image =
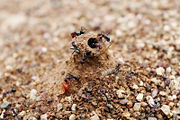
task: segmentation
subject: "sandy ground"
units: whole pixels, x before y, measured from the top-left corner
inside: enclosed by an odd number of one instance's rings
[[[134,120],[138,119],[147,120],[175,120],[180,118],[180,0],[174,0],[90,0],[12,0],[1,0],[0,3],[0,101],[0,119],[7,120],[21,119],[26,120],[43,120],[50,119],[54,120],[59,119],[68,120],[100,120],[114,120],[125,119]],[[101,32],[107,33],[111,40],[109,49],[101,56],[87,60],[83,65],[72,61],[73,57],[71,48],[72,42],[71,32],[79,32],[82,26],[87,29],[87,34],[77,36],[77,41],[83,40],[87,41],[89,32],[93,32],[93,34],[97,34]],[[80,77],[79,81],[73,80],[69,85],[69,92],[63,88],[63,83],[69,72],[74,75]],[[107,71],[116,70],[118,63],[120,67],[118,74],[111,73],[107,75]],[[79,47],[80,51],[84,50],[89,47]],[[82,41],[77,44],[86,45]],[[78,60],[82,58],[82,53]]]

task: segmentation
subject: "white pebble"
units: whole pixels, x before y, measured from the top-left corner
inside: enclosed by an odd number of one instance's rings
[[[89,119],[93,120],[100,120],[97,114],[96,114]]]
[[[143,94],[141,93],[139,93],[136,98],[138,101],[142,101],[143,97]]]
[[[156,97],[158,93],[158,89],[154,89],[152,92],[152,97],[155,98]]]
[[[141,103],[135,103],[133,107],[133,108],[135,111],[139,111],[141,107]]]
[[[152,107],[155,105],[154,99],[150,96],[147,96],[146,98],[149,105]]]
[[[157,120],[157,118],[155,117],[148,117],[148,120]]]
[[[158,84],[162,81],[158,80],[156,79],[158,78],[153,78],[150,80],[156,84]]]
[[[76,106],[78,105],[74,104],[73,104],[71,108],[72,111],[76,111]]]
[[[156,73],[159,75],[163,75],[165,71],[163,67],[160,67],[156,69]]]
[[[42,114],[40,118],[42,119],[40,120],[47,120],[47,116],[48,118],[47,114],[43,114],[43,116]]]
[[[33,89],[32,89],[30,93],[30,99],[35,100],[36,98],[37,90]]]
[[[166,68],[166,72],[169,73],[171,72],[171,67],[167,67],[169,68]]]
[[[57,112],[60,111],[63,107],[61,103],[57,104]]]
[[[73,101],[72,100],[71,96],[67,96],[66,98],[65,96],[65,101],[69,102]]]
[[[69,118],[69,120],[75,120],[76,119],[76,115],[75,114],[71,114]]]
[[[47,48],[45,47],[44,47],[40,50],[44,53],[47,52]]]
[[[166,96],[168,94],[164,91],[160,91],[159,94],[163,96]]]
[[[161,111],[162,110],[164,114],[169,115],[170,113],[170,107],[168,105],[164,105],[161,107]]]
[[[123,92],[124,94],[125,92],[126,91],[119,89],[121,90],[117,90],[117,92],[116,92],[118,96],[118,98],[123,98],[124,96]]]
[[[133,86],[133,89],[138,89],[139,88],[135,83]]]
[[[144,85],[143,81],[140,81],[139,86],[143,86]]]
[[[164,26],[164,31],[170,31],[170,27],[167,25]]]
[[[21,117],[23,117],[27,114],[26,113],[25,111],[21,111],[18,115]]]

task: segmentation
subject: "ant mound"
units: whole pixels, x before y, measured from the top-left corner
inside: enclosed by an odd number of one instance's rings
[[[108,50],[111,44],[110,38],[105,35],[102,33],[97,34],[93,33],[87,33],[80,31],[80,33],[76,33],[76,32],[71,34],[73,38],[71,43],[73,52],[72,53],[67,60],[62,63],[53,70],[52,71],[45,74],[43,78],[43,82],[40,86],[41,91],[48,91],[48,94],[58,96],[62,94],[68,94],[77,93],[83,86],[88,84],[92,87],[100,81],[104,78],[104,76],[112,74],[118,74],[120,66],[121,65],[116,63],[113,57],[109,55]]]

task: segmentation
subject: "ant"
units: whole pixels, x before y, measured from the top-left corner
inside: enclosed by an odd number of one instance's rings
[[[81,34],[85,34],[85,32],[86,32],[84,28],[81,28],[80,32],[78,33],[79,32],[75,32],[71,33],[71,37],[73,38],[77,36],[80,36]]]
[[[129,73],[126,77],[127,79],[133,77],[131,76],[135,75],[135,73],[133,71]]]
[[[104,96],[106,98],[106,102],[109,103],[110,103],[110,100],[107,96],[104,90],[102,89],[100,89],[100,91]]]
[[[120,64],[119,62],[115,69],[115,74],[117,75],[120,71]]]
[[[69,48],[72,49],[75,51],[71,54],[73,54],[75,52],[78,54],[80,54],[80,51],[74,41],[72,43],[73,48]]]
[[[108,42],[110,42],[110,38],[108,37],[103,33],[98,33],[97,37],[98,36],[100,36],[100,40],[102,41],[102,37]]]
[[[64,79],[67,80],[73,80],[71,79],[79,80],[79,77],[78,76],[74,76],[70,74],[67,75],[69,76]]]
[[[87,57],[91,54],[91,51],[89,50],[82,56],[81,63],[83,63]]]
[[[65,90],[66,91],[70,92],[69,91],[69,87],[68,87],[70,83],[70,80],[75,79],[75,80],[79,80],[79,77],[78,76],[74,76],[70,74],[67,75],[69,76],[65,78],[63,84],[62,82],[63,87]]]

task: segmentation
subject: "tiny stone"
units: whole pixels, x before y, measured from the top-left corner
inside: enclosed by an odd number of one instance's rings
[[[96,113],[95,115],[90,118],[92,120],[100,120],[100,119]]]
[[[157,120],[157,118],[155,117],[148,117],[148,120]]]
[[[169,73],[171,72],[171,67],[167,67],[169,68],[166,68],[166,72]]]
[[[21,111],[18,115],[21,117],[23,117],[27,114],[26,113],[25,111]]]
[[[63,107],[61,103],[57,104],[57,112],[60,111]]]
[[[126,92],[123,90],[117,90],[117,92],[116,92],[118,96],[118,98],[123,98],[124,96],[123,92],[124,93]]]
[[[2,103],[0,107],[2,109],[7,108],[10,104],[11,103],[6,101]]]
[[[161,109],[165,115],[169,115],[170,113],[170,107],[167,105],[163,105],[161,108]]]
[[[159,94],[163,96],[166,96],[168,94],[166,92],[162,91],[160,91]]]
[[[73,104],[71,108],[72,111],[76,111],[76,106],[78,105],[74,104]]]
[[[143,81],[140,81],[139,85],[142,86],[144,85]]]
[[[128,99],[122,99],[121,101],[120,99],[120,104],[126,104],[128,101]]]
[[[135,83],[133,86],[133,89],[138,89],[139,88]]]
[[[141,107],[141,103],[135,103],[133,107],[133,108],[135,111],[139,111]]]
[[[41,49],[43,53],[47,52],[47,48],[45,47],[44,47]]]
[[[147,96],[146,98],[148,102],[148,103],[152,108],[155,104],[155,103],[152,97],[151,96]]]
[[[165,71],[163,67],[160,67],[156,69],[156,73],[159,75],[163,75]]]
[[[30,93],[30,99],[35,100],[36,98],[37,90],[33,89],[32,89]]]
[[[152,97],[155,98],[156,97],[158,93],[158,89],[154,89],[152,92]]]
[[[47,120],[47,114],[43,114],[42,116],[41,114],[41,118],[40,116],[41,120]]]
[[[75,120],[76,119],[76,115],[75,114],[71,114],[69,118],[69,120]]]
[[[138,101],[142,101],[143,97],[143,94],[141,93],[139,93],[136,98]]]
[[[113,109],[113,106],[111,104],[107,104],[107,107],[111,109]]]
[[[144,107],[146,107],[148,104],[145,102],[141,102],[141,106]]]
[[[150,80],[156,84],[158,84],[162,81],[158,80],[156,79],[158,78],[153,78]]]
[[[69,102],[73,101],[72,100],[71,96],[67,96],[66,98],[65,96],[65,101]]]

